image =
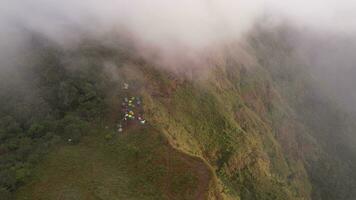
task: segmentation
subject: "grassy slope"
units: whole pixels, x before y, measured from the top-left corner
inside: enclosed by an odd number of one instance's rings
[[[299,159],[288,154],[277,141],[276,130],[272,119],[289,117],[288,109],[270,84],[269,78],[262,69],[258,67],[247,70],[237,62],[233,66],[223,65],[213,71],[207,80],[200,82],[185,80],[163,71],[140,64],[121,68],[119,74],[128,81],[141,86],[137,92],[143,95],[147,119],[150,125],[142,129],[134,129],[125,135],[106,140],[107,131],[99,127],[83,139],[78,145],[72,146],[63,144],[50,154],[37,169],[34,178],[18,192],[17,199],[160,199],[281,199],[309,199],[310,187],[304,168]],[[291,139],[287,130],[286,137]]]
[[[356,177],[354,172],[355,160],[355,152],[350,142],[346,142],[347,138],[353,138],[354,132],[354,128],[345,128],[353,126],[348,122],[354,118],[339,107],[338,102],[333,100],[328,93],[323,93],[323,86],[314,79],[310,73],[311,63],[305,61],[305,58],[300,53],[291,39],[300,34],[299,31],[287,26],[281,26],[277,30],[271,31],[267,31],[263,29],[255,31],[255,35],[251,37],[251,42],[254,47],[255,53],[259,62],[266,69],[273,79],[273,84],[287,103],[291,111],[284,116],[277,112],[273,117],[274,125],[275,129],[278,130],[277,138],[283,146],[285,154],[303,161],[309,175],[309,179],[313,185],[312,198],[325,200],[328,199],[353,199],[355,192]],[[276,107],[281,107],[282,104],[278,102]]]
[[[86,137],[77,145],[62,145],[52,152],[36,170],[36,177],[18,192],[17,199],[104,199],[201,199],[205,198],[205,187],[200,187],[197,183],[208,182],[210,178],[209,173],[201,160],[183,155],[167,145],[167,141],[158,134],[156,130],[146,127],[147,128],[133,130],[126,136],[115,136],[109,140],[104,139],[107,132],[98,130]]]
[[[291,168],[292,163],[288,163],[280,147],[273,134],[272,124],[268,122],[267,103],[263,98],[272,103],[273,99],[268,99],[266,92],[267,85],[265,84],[266,78],[256,76],[257,72],[253,72],[251,77],[246,76],[245,80],[240,79],[238,69],[234,72],[228,70],[224,67],[215,71],[209,81],[202,83],[174,81],[179,85],[162,91],[172,91],[171,94],[157,94],[149,97],[151,102],[148,106],[153,113],[151,117],[168,136],[177,147],[185,151],[203,158],[208,162],[221,182],[225,196],[229,196],[235,199],[240,197],[244,199],[297,199],[308,198],[310,190],[302,163],[300,163]],[[158,80],[157,85],[170,85],[167,79]],[[294,173],[295,170],[299,175],[292,179],[287,177]],[[244,87],[240,85],[242,81],[246,82]],[[230,82],[228,76],[232,76]],[[155,87],[155,91],[160,90]]]

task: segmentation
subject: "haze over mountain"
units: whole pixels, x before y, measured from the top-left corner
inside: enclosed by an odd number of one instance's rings
[[[311,35],[309,41],[319,37],[326,41],[335,41],[324,44],[329,48],[339,50],[331,58],[326,51],[322,53],[317,49],[322,41],[316,41],[300,51],[309,51],[308,55],[318,55],[318,58],[313,57],[313,62],[338,63],[337,65],[328,66],[326,71],[338,75],[338,68],[350,68],[345,65],[352,65],[350,53],[354,46],[356,26],[355,17],[352,11],[356,8],[356,4],[349,1],[322,0],[302,1],[261,0],[247,1],[216,0],[176,1],[122,1],[107,0],[103,1],[51,1],[37,0],[25,2],[5,0],[1,2],[0,23],[1,28],[0,43],[2,47],[1,62],[7,62],[27,50],[24,46],[28,40],[28,32],[35,32],[42,35],[51,40],[68,47],[78,44],[82,38],[94,38],[99,40],[117,38],[117,35],[122,35],[143,54],[155,54],[155,60],[159,54],[160,59],[171,64],[181,59],[176,57],[182,56],[186,58],[194,59],[203,49],[210,48],[214,50],[214,46],[238,40],[250,30],[259,19],[265,18],[266,27],[272,28],[282,23],[292,24],[299,27],[300,31],[307,30]],[[318,67],[318,72],[325,72],[326,64],[315,64],[323,67]],[[296,38],[291,38],[296,44],[303,43]],[[345,84],[350,84],[348,78]],[[326,62],[324,57],[330,58]],[[335,83],[325,83],[333,85]]]
[[[130,0],[85,0],[36,0],[26,1],[2,0],[0,6],[0,199],[106,199],[242,199],[271,199],[353,200],[356,194],[356,125],[355,59],[356,39],[355,3],[350,1],[322,0],[305,1],[259,0],[246,1],[220,0]]]

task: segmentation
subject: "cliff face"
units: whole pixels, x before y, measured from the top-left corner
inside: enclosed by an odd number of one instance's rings
[[[69,194],[68,199],[243,199],[282,199],[351,199],[353,192],[355,176],[352,170],[355,153],[347,143],[347,139],[353,130],[348,123],[349,119],[326,97],[319,93],[308,73],[306,64],[300,59],[287,39],[288,33],[278,34],[259,30],[249,38],[243,45],[236,48],[232,45],[221,50],[206,63],[207,67],[202,78],[200,72],[192,72],[190,78],[156,67],[151,63],[125,55],[120,51],[103,51],[91,46],[83,48],[68,57],[84,52],[84,57],[104,57],[116,66],[114,71],[116,79],[112,85],[129,83],[130,87],[128,91],[123,91],[121,87],[112,87],[106,90],[105,101],[109,109],[104,117],[97,122],[91,122],[93,127],[76,145],[60,144],[40,162],[34,172],[36,178],[32,178],[17,192],[17,199],[50,199],[59,195]],[[116,134],[116,125],[120,120],[120,102],[126,95],[142,97],[144,115],[148,123],[143,126],[128,126],[123,133]]]

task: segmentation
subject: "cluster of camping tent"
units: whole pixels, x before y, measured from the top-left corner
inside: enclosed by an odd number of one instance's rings
[[[123,116],[119,123],[118,123],[117,127],[118,132],[122,132],[124,127],[123,128],[123,124],[127,125],[130,123],[135,122],[139,122],[139,124],[143,125],[147,122],[146,121],[143,116],[142,102],[140,97],[130,96],[132,97],[124,97],[122,103],[121,102]],[[129,86],[127,83],[124,83],[124,89],[127,90]]]

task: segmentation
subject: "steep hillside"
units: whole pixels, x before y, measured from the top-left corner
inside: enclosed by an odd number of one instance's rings
[[[10,198],[21,199],[192,199],[256,199],[260,200],[345,199],[351,199],[355,180],[352,170],[354,154],[350,146],[345,145],[346,158],[340,158],[341,152],[335,150],[332,141],[337,139],[341,145],[346,143],[342,139],[350,133],[338,129],[346,126],[343,120],[335,121],[341,113],[335,105],[316,93],[317,88],[311,88],[312,80],[293,50],[281,35],[260,30],[245,43],[219,48],[200,71],[194,69],[189,77],[172,72],[121,48],[109,48],[96,43],[86,41],[78,49],[67,51],[40,46],[32,73],[34,77],[40,77],[34,90],[39,93],[38,99],[44,102],[48,116],[32,119],[41,124],[40,128],[33,125],[31,120],[23,120],[8,108],[7,114],[22,128],[18,132],[23,136],[15,139],[1,135],[7,141],[14,141],[19,145],[24,138],[34,150],[41,149],[41,141],[51,141],[38,159],[30,160],[31,154],[17,157],[17,162],[6,160],[7,165],[2,165],[1,177],[8,177],[8,182],[1,182],[1,191]],[[143,114],[147,122],[143,124],[131,122],[124,126],[122,131],[118,131],[118,123],[121,129],[123,111],[121,105],[124,99],[131,96],[142,99]],[[19,148],[10,146],[3,142],[0,151],[9,158],[19,155]],[[340,132],[337,137],[329,137],[335,132]],[[32,102],[32,107],[42,107]],[[55,121],[51,126],[46,121]],[[334,192],[327,192],[332,187]],[[25,113],[33,113],[24,109]]]
[[[313,187],[312,199],[353,199],[355,195],[356,177],[354,171],[356,160],[356,153],[354,145],[355,131],[355,125],[351,122],[355,119],[352,113],[345,111],[331,95],[332,94],[323,92],[323,86],[312,77],[313,66],[302,55],[296,44],[291,38],[302,35],[301,33],[291,27],[280,27],[276,32],[260,30],[255,32],[256,34],[251,37],[251,41],[259,61],[272,77],[273,83],[288,104],[292,111],[294,124],[299,124],[298,127],[291,127],[289,132],[296,134],[295,137],[299,145],[297,149],[293,149],[295,153],[299,152],[303,159]],[[281,118],[275,119],[277,126],[283,128],[280,124]],[[284,146],[287,141],[285,139],[279,142]]]
[[[136,93],[143,97],[145,114],[149,125],[155,129],[145,127],[140,131],[145,133],[141,143],[135,144],[137,140],[131,130],[135,127],[130,127],[121,135],[112,133],[107,145],[114,141],[129,140],[128,145],[134,145],[137,152],[136,158],[128,158],[118,161],[117,168],[121,174],[122,168],[133,168],[129,159],[133,159],[135,166],[144,161],[142,166],[143,174],[154,173],[153,177],[139,176],[126,176],[128,182],[133,181],[138,178],[144,183],[155,186],[152,194],[163,193],[161,197],[156,197],[145,194],[147,198],[171,198],[183,199],[173,192],[178,189],[188,192],[186,199],[226,198],[239,199],[290,199],[307,198],[309,194],[308,180],[302,165],[294,165],[297,161],[288,161],[287,157],[283,155],[280,145],[274,136],[274,131],[269,118],[275,94],[268,78],[260,66],[250,66],[246,69],[236,56],[223,58],[220,63],[210,72],[206,79],[199,81],[191,80],[151,66],[147,63],[138,63],[129,59],[117,69],[118,77],[123,77],[130,86],[131,93]],[[66,170],[60,177],[72,177],[71,172],[76,174],[85,172],[82,167],[75,167],[76,163],[68,166],[74,169],[67,170],[63,163],[76,162],[69,156],[61,156],[61,152],[66,150],[61,150],[57,153],[49,156],[58,161],[44,166],[40,171],[49,171],[43,176],[50,176],[45,183],[52,183],[58,186],[58,174],[51,170]],[[175,155],[164,150],[160,150],[162,144],[152,148],[152,152],[145,149],[145,144],[152,144],[152,139],[157,133],[168,142],[164,145],[172,146],[179,153]],[[36,181],[29,184],[22,194],[41,194],[36,187],[43,188],[40,174]],[[117,97],[112,97],[112,110],[119,112],[119,102],[123,96],[122,89],[117,89]],[[190,167],[186,166],[187,176],[170,166],[184,165],[186,159],[197,159],[197,164],[189,160]],[[73,148],[68,154],[82,154],[96,155],[80,148]],[[110,114],[112,123],[104,126],[115,127],[119,115]],[[150,172],[151,168],[144,160],[152,157],[157,163],[152,166],[155,172]],[[91,162],[97,163],[98,161],[85,161],[85,156],[78,156],[78,162],[86,165]],[[53,191],[49,190],[48,195],[59,195],[66,192],[56,189]],[[78,187],[90,188],[94,186],[73,182]],[[156,171],[161,161],[162,163],[162,172]],[[184,179],[176,183],[172,176]],[[132,190],[142,190],[139,186],[135,187],[130,186]],[[97,135],[101,132],[91,131],[90,135]],[[94,172],[92,179],[98,176],[103,176]],[[78,188],[78,196],[83,196]],[[100,148],[91,149],[100,152]],[[106,184],[104,178],[100,184]],[[49,198],[44,195],[38,198]],[[168,154],[160,155],[163,151]],[[118,154],[118,158],[125,156]],[[106,134],[101,134],[104,139]],[[80,142],[77,147],[82,147]],[[115,193],[112,188],[110,193]],[[136,195],[130,195],[131,199]],[[101,156],[107,155],[102,152]],[[180,155],[188,158],[183,159]],[[174,164],[176,158],[178,163]]]

